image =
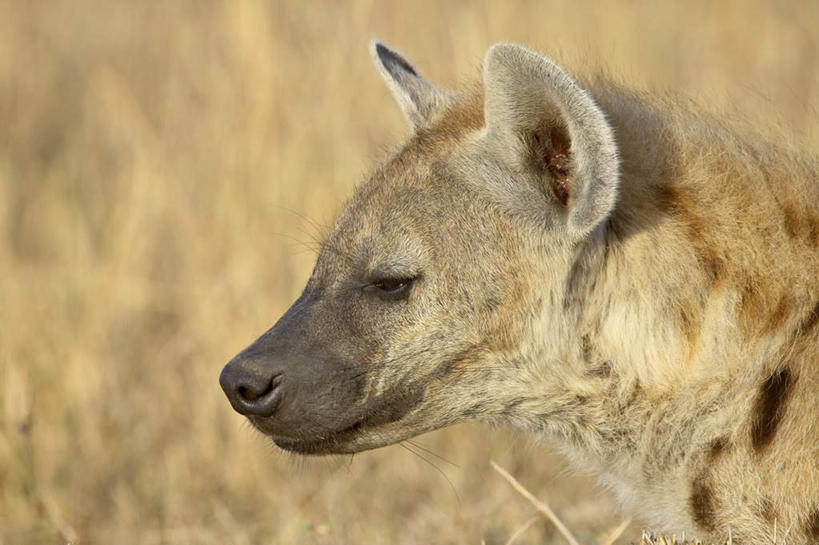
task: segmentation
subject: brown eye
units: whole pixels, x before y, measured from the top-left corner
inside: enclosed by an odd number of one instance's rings
[[[390,292],[399,290],[409,283],[409,279],[385,279],[372,284],[377,288],[381,290]]]
[[[365,292],[373,293],[385,300],[395,300],[403,298],[407,295],[412,284],[415,278],[384,278],[379,279],[364,287]]]

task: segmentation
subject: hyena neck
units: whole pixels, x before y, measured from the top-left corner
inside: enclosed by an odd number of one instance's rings
[[[560,332],[560,347],[544,340],[547,347],[535,352],[541,355],[541,360],[529,362],[542,378],[539,389],[533,390],[530,381],[520,387],[529,391],[517,398],[508,420],[514,426],[542,435],[564,452],[578,466],[602,476],[602,480],[613,487],[625,503],[648,478],[658,482],[672,473],[660,474],[658,465],[678,463],[691,444],[690,440],[704,421],[711,425],[726,414],[720,409],[731,403],[724,384],[686,373],[690,351],[675,321],[663,315],[663,306],[656,303],[661,296],[646,278],[635,277],[634,271],[649,271],[658,265],[645,252],[641,255],[618,238],[610,222],[600,226],[585,244],[576,249],[566,284],[560,288],[561,294],[547,297],[553,306],[544,313],[542,338],[554,339],[556,330]],[[562,323],[554,319],[555,313],[563,315]],[[645,450],[646,444],[652,444],[652,451]]]

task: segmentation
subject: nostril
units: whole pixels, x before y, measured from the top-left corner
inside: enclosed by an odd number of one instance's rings
[[[281,375],[276,375],[269,380],[260,384],[240,384],[237,389],[237,392],[241,399],[250,403],[254,402],[268,395],[278,386],[281,381]]]
[[[283,373],[266,370],[260,365],[256,365],[244,360],[238,359],[229,363],[223,368],[219,382],[234,409],[241,414],[269,417],[275,412],[283,396],[282,389]]]
[[[253,401],[259,397],[253,393],[250,389],[245,386],[238,386],[238,393],[241,398],[247,401]]]
[[[234,409],[241,414],[268,417],[275,412],[282,398],[281,385],[283,378],[282,374],[277,374],[272,377],[258,369],[248,371],[247,367],[236,366],[229,364],[224,368],[220,378],[220,383]]]

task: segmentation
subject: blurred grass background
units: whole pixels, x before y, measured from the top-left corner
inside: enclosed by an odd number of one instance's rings
[[[777,126],[817,150],[819,4],[815,2],[578,2],[351,1],[343,2],[0,0],[0,544],[85,543],[313,543],[320,544],[503,543],[534,511],[487,464],[493,457],[549,503],[580,538],[592,543],[622,520],[604,494],[528,438],[471,424],[435,433],[418,441],[455,466],[422,452],[437,468],[398,446],[348,458],[300,460],[277,451],[233,413],[217,385],[220,366],[275,321],[300,291],[313,264],[315,241],[372,163],[407,135],[403,120],[368,59],[367,42],[375,36],[406,52],[428,79],[447,86],[476,77],[485,48],[499,40],[523,42],[582,71],[601,67],[634,86],[691,96],[715,111]],[[517,543],[562,543],[548,522],[538,522]]]

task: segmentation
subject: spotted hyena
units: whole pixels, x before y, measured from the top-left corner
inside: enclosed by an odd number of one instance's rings
[[[372,58],[413,130],[410,139],[357,190],[326,239],[306,288],[283,318],[224,368],[220,382],[234,408],[283,449],[305,454],[351,453],[390,444],[467,419],[514,427],[547,437],[575,462],[597,473],[623,503],[663,529],[718,537],[731,529],[735,543],[769,543],[775,535],[788,543],[819,543],[819,161],[814,157],[737,129],[709,116],[632,92],[601,79],[580,82],[550,60],[519,46],[498,43],[487,52],[480,84],[455,93],[430,85],[401,55],[375,42]]]

